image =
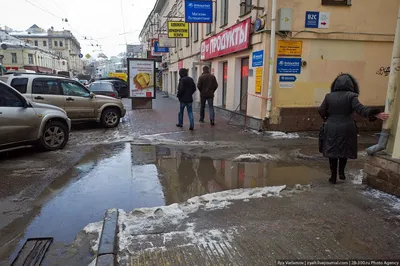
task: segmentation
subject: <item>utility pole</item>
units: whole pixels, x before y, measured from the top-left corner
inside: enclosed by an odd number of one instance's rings
[[[393,48],[391,65],[387,91],[385,103],[385,113],[389,114],[389,118],[384,122],[378,144],[368,148],[366,152],[370,155],[373,155],[378,152],[386,149],[388,144],[391,133],[391,129],[393,124],[395,114],[393,112],[395,105],[395,100],[396,92],[400,86],[400,6],[398,12],[396,30]]]

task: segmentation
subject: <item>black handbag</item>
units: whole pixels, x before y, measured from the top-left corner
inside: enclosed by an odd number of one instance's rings
[[[321,127],[319,133],[319,152],[322,153],[323,153],[323,146],[324,136],[325,126],[326,122],[324,122]]]

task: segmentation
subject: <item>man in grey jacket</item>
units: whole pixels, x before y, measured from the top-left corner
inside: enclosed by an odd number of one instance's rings
[[[209,108],[210,121],[211,125],[215,125],[215,114],[213,105],[214,95],[214,94],[218,87],[218,83],[214,75],[211,74],[208,66],[204,66],[202,75],[199,77],[197,86],[200,92],[201,100],[200,118],[200,122],[204,123],[205,111],[205,105],[207,101]]]

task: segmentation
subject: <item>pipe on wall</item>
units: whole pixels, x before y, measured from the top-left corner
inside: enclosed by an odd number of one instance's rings
[[[275,55],[276,25],[276,6],[277,0],[272,0],[271,21],[271,28],[270,41],[269,64],[268,88],[267,99],[266,119],[269,119],[271,114],[272,106],[272,95],[273,83],[274,67]]]

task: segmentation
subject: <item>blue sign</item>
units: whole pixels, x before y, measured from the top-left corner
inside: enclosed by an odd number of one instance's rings
[[[167,47],[159,47],[159,43],[160,42],[156,41],[154,43],[154,52],[159,53],[167,53],[169,52],[169,48]]]
[[[260,51],[253,52],[252,55],[252,67],[261,67],[263,66],[264,58],[264,50],[260,50]]]
[[[81,52],[79,55],[79,58],[83,58],[83,54]]]
[[[212,1],[208,0],[186,0],[185,3],[185,22],[188,23],[212,23],[213,21],[213,5]]]
[[[301,58],[278,58],[277,61],[277,74],[300,74],[301,72]]]
[[[305,28],[318,28],[319,26],[319,17],[320,13],[318,12],[310,11],[306,11],[305,24]]]
[[[280,76],[279,79],[280,82],[295,82],[297,79],[297,77],[295,76]]]

